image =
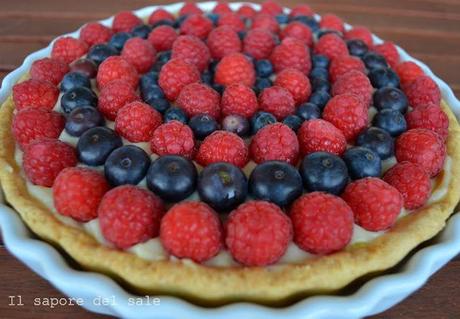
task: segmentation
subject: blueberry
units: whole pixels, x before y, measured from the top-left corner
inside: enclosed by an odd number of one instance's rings
[[[403,114],[396,110],[390,109],[383,109],[377,113],[373,119],[372,123],[373,125],[386,131],[392,136],[394,137],[398,136],[407,130],[407,124]]]
[[[120,32],[115,34],[111,37],[111,38],[108,43],[108,45],[114,48],[120,52],[123,49],[125,42],[131,38],[131,34],[127,32]]]
[[[77,72],[81,73],[89,78],[93,78],[96,76],[97,72],[97,65],[91,60],[86,58],[82,58],[74,62],[70,65],[70,72]]]
[[[254,90],[256,93],[257,94],[264,90],[266,88],[268,88],[272,86],[272,82],[267,78],[257,78],[256,81],[255,85]]]
[[[166,155],[158,158],[152,163],[147,173],[146,179],[148,188],[167,202],[177,202],[187,198],[194,192],[197,180],[197,171],[195,165],[189,160],[183,157],[174,155]]]
[[[304,120],[300,117],[296,115],[289,115],[283,119],[283,123],[289,127],[294,131],[297,132],[297,131],[300,127],[302,124]]]
[[[325,80],[328,81],[329,75],[329,73],[327,69],[323,68],[313,68],[310,73],[309,78],[310,76],[310,79],[320,78]]]
[[[347,40],[346,43],[350,55],[360,57],[364,56],[368,51],[368,47],[365,42],[359,39],[354,39],[350,40]]]
[[[394,141],[390,134],[384,130],[380,128],[374,127],[370,127],[365,131],[360,134],[357,138],[356,143],[357,146],[362,146],[370,149],[379,155],[382,160],[386,159],[394,155]]]
[[[336,30],[328,29],[321,29],[317,31],[316,34],[317,39],[319,39],[323,36],[327,34],[334,34],[340,37],[342,37],[342,33]]]
[[[88,88],[84,87],[77,87],[70,90],[63,94],[61,98],[61,108],[65,113],[69,113],[76,108],[82,106],[97,106],[97,97],[95,93]]]
[[[245,31],[238,31],[238,33],[237,33],[240,40],[244,40],[245,36],[246,38],[247,32]]]
[[[353,179],[359,179],[367,177],[380,177],[382,168],[381,160],[378,154],[368,148],[359,146],[357,147],[353,147],[347,150],[343,156],[343,158],[348,168],[349,175]]]
[[[313,119],[319,119],[321,116],[321,111],[319,107],[315,104],[311,103],[303,103],[297,108],[296,113],[301,118],[306,121]]]
[[[211,13],[207,13],[206,16],[208,19],[212,21],[215,26],[217,26],[219,18],[219,14]]]
[[[312,60],[312,67],[315,68],[322,68],[327,69],[329,66],[329,62],[330,62],[328,57],[324,55],[316,54],[318,55],[313,55]]]
[[[263,59],[261,60],[256,61],[255,65],[257,74],[258,77],[265,78],[270,76],[273,72],[273,68],[272,64],[269,60]]]
[[[322,91],[329,92],[331,87],[329,81],[319,77],[315,77],[317,78],[312,78],[310,81],[312,89],[313,92],[318,91]]]
[[[153,29],[159,26],[164,25],[170,26],[173,27],[175,26],[175,22],[169,19],[163,19],[158,21],[157,21],[151,25]]]
[[[161,63],[164,64],[168,62],[171,58],[172,54],[172,52],[168,50],[169,51],[163,51],[159,53],[158,53],[156,61]]]
[[[79,160],[83,163],[92,166],[96,166],[104,164],[105,161],[111,152],[115,149],[122,146],[122,139],[112,130],[106,127],[94,127],[83,133],[79,139],[76,147]]]
[[[267,161],[258,165],[257,165],[251,173],[249,180],[249,193],[256,199],[270,201],[281,207],[289,205],[302,194],[303,189],[302,184],[302,179],[299,173],[295,167],[283,161]]]
[[[379,110],[388,109],[392,109],[400,112],[404,114],[407,110],[408,106],[408,100],[406,96],[400,89],[392,87],[383,87],[383,88],[376,90],[373,96],[373,103],[375,107]]]
[[[85,75],[79,72],[70,72],[65,75],[62,80],[60,84],[60,88],[61,92],[66,92],[75,88],[80,87],[84,87],[91,88],[91,84],[89,78]]]
[[[152,29],[149,25],[142,24],[137,26],[132,29],[131,33],[133,36],[134,37],[139,37],[144,39],[148,39],[147,38]]]
[[[170,108],[170,104],[169,101],[163,98],[152,98],[144,101],[151,106],[157,111],[163,114],[166,110]]]
[[[144,101],[149,100],[156,99],[160,99],[164,98],[164,93],[160,86],[156,84],[153,84],[147,87],[142,87],[141,90],[141,96]]]
[[[254,134],[256,134],[258,130],[259,130],[265,126],[271,124],[275,123],[277,121],[275,117],[270,113],[262,111],[260,111],[253,115],[253,116],[250,121],[253,135]]]
[[[118,55],[118,51],[113,47],[110,46],[106,44],[96,44],[90,48],[87,54],[87,58],[93,61],[96,65],[100,65],[104,60],[111,56],[113,56]]]
[[[366,68],[370,70],[378,68],[384,68],[388,67],[387,63],[384,57],[381,55],[377,53],[373,52],[367,52],[362,58],[362,59],[366,66]]]
[[[151,71],[145,74],[140,78],[139,85],[141,91],[146,90],[153,85],[155,85],[158,83],[159,73],[154,71]]]
[[[209,67],[209,71],[213,74],[214,74],[218,63],[220,62],[216,60],[214,60],[210,62]]]
[[[201,74],[201,81],[209,86],[211,86],[213,81],[213,76],[211,72],[207,71],[206,71]]]
[[[175,22],[174,26],[175,28],[179,28],[186,19],[189,16],[186,14],[183,15],[178,17]]]
[[[300,166],[299,170],[302,177],[303,183],[306,189],[311,192],[316,191],[326,192],[337,195],[341,194],[349,181],[348,171],[345,162],[339,157],[333,154],[325,152],[316,152],[305,156]]]
[[[328,92],[321,90],[319,91],[317,91],[313,92],[309,99],[309,102],[316,105],[321,109],[323,109],[331,97]]]
[[[215,131],[219,129],[219,126],[215,119],[209,115],[205,114],[200,114],[192,117],[189,122],[189,125],[192,130],[196,139],[202,140],[209,135]]]
[[[278,14],[280,15],[276,15],[276,19],[279,25],[280,24],[287,24],[289,22],[289,18],[288,15],[282,14]]]
[[[108,157],[105,163],[104,170],[105,176],[107,180],[111,185],[116,186],[127,184],[137,185],[145,176],[150,165],[150,158],[146,152],[140,147],[133,145],[125,145],[114,150]]]
[[[188,118],[186,114],[181,108],[177,107],[170,107],[164,112],[163,119],[165,123],[175,120],[179,121],[185,124],[187,124],[188,120]]]
[[[213,89],[221,95],[223,94],[225,87],[223,85],[216,83],[215,82],[212,86]]]
[[[244,137],[248,135],[250,131],[250,126],[249,122],[245,117],[238,115],[227,115],[222,121],[222,129],[236,134],[242,137]]]
[[[373,86],[374,87],[378,89],[380,88],[387,87],[399,87],[400,81],[398,76],[394,71],[389,68],[379,68],[371,70],[368,76]]]
[[[319,24],[313,17],[307,16],[297,16],[292,18],[292,21],[298,21],[305,24],[306,25],[314,32],[318,31],[319,29]]]
[[[219,212],[226,212],[235,208],[245,200],[248,190],[248,183],[245,175],[240,168],[228,163],[224,163],[220,162],[211,164],[205,167],[199,176],[197,189],[201,200],[207,203]]]
[[[69,115],[66,120],[65,129],[68,134],[72,136],[78,137],[82,135],[86,131],[91,128],[104,125],[104,118],[97,109],[91,106],[83,106],[74,109]]]

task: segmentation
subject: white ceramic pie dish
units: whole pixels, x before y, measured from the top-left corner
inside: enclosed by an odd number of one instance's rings
[[[70,267],[63,256],[52,246],[33,237],[17,214],[10,208],[0,204],[0,225],[5,245],[10,252],[69,297],[82,298],[86,309],[97,312],[127,318],[233,318],[241,316],[248,318],[331,318],[357,318],[378,313],[398,303],[425,283],[430,276],[458,253],[460,252],[460,218],[458,214],[453,216],[446,227],[431,246],[421,249],[394,274],[383,275],[369,281],[353,293],[342,296],[321,296],[311,297],[286,308],[272,308],[246,303],[238,303],[216,308],[201,308],[178,298],[161,296],[159,305],[146,298],[142,299],[127,292],[109,277],[95,273],[78,271]],[[20,67],[4,78],[0,92],[0,105],[8,97],[14,84],[30,67],[33,61],[50,55],[51,45],[49,46],[28,56]],[[398,47],[402,60],[414,60],[437,82],[441,90],[443,98],[452,108],[457,117],[460,118],[460,104],[449,87],[431,72],[426,65],[412,58],[403,50]],[[140,17],[148,16],[157,6],[153,6],[135,11]],[[101,297],[116,301],[107,305],[96,305],[92,302]],[[214,8],[215,2],[199,3],[201,8],[208,10]],[[178,11],[183,3],[163,6],[172,11]],[[132,305],[132,301],[143,301],[141,305]],[[111,24],[111,18],[101,21],[105,24]],[[236,8],[242,3],[232,3],[232,7]],[[78,37],[78,31],[68,35]],[[374,37],[375,42],[380,42],[380,38]]]

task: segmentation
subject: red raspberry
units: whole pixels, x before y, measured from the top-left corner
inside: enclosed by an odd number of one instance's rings
[[[373,46],[373,39],[372,34],[369,30],[369,29],[363,26],[355,26],[350,30],[345,32],[344,36],[345,40],[349,40],[356,39],[362,40],[367,46],[368,48],[372,48]]]
[[[189,117],[200,114],[207,114],[211,116],[215,119],[220,119],[220,97],[218,93],[210,87],[206,85],[199,83],[193,83],[189,84],[182,89],[176,101],[177,105],[182,108]]]
[[[171,13],[162,8],[159,8],[152,12],[148,19],[148,24],[153,25],[160,21],[168,20],[174,22],[175,18]]]
[[[296,165],[299,155],[299,143],[296,135],[293,130],[286,125],[281,123],[273,123],[265,126],[259,130],[253,138],[250,145],[250,150],[251,158],[257,163],[273,160],[281,161],[285,161],[292,165]]]
[[[278,74],[273,85],[282,87],[289,91],[294,99],[296,106],[308,100],[311,93],[311,87],[309,79],[301,72],[298,69],[289,68],[285,69]]]
[[[278,23],[275,17],[271,15],[260,13],[259,13],[252,19],[251,29],[265,29],[277,35],[280,30],[279,24]]]
[[[159,233],[161,219],[164,209],[161,199],[151,192],[136,186],[128,185],[123,185],[112,189],[104,195],[98,209],[98,214],[100,226],[103,236],[117,247],[121,249],[126,249],[138,243],[144,242],[151,238],[157,237]]]
[[[212,11],[214,13],[218,14],[231,13],[232,11],[233,10],[229,7],[228,3],[219,1],[215,6]]]
[[[180,33],[186,35],[192,35],[197,37],[201,39],[201,40],[205,40],[213,28],[213,24],[211,20],[204,16],[200,14],[192,14],[194,15],[189,15],[181,25],[180,28]]]
[[[428,76],[420,76],[403,89],[408,99],[410,106],[414,109],[421,106],[431,104],[438,106],[440,105],[441,97],[441,93],[437,84]]]
[[[295,112],[295,102],[290,92],[282,87],[278,86],[273,86],[263,90],[259,97],[259,101],[260,109],[267,112],[272,113],[278,120],[282,120],[287,116]]]
[[[446,141],[448,134],[449,120],[447,116],[439,106],[431,104],[427,105],[423,105],[406,114],[406,118],[407,124],[409,129],[422,128],[431,130],[437,133],[441,137],[443,141]]]
[[[127,84],[133,88],[137,88],[138,79],[139,77],[135,67],[122,57],[118,56],[111,56],[105,60],[101,63],[98,69],[97,78],[97,84],[100,90],[105,86],[111,82],[115,80],[124,80]]]
[[[96,22],[91,22],[84,25],[80,31],[80,39],[84,41],[88,46],[92,46],[96,44],[99,44],[108,42],[113,34],[112,30],[101,24]]]
[[[359,71],[364,74],[366,70],[364,63],[359,58],[352,56],[347,55],[343,55],[332,60],[329,69],[330,79],[334,82],[341,76],[353,70]]]
[[[99,204],[105,193],[109,190],[109,186],[103,175],[96,171],[91,169],[80,167],[69,167],[61,171],[55,180],[53,186],[53,193],[54,205],[57,211],[62,215],[71,217],[76,220],[82,222],[86,222],[98,217],[97,212]]]
[[[370,177],[358,180],[351,183],[346,187],[342,197],[352,209],[354,214],[354,219],[357,224],[369,231],[380,231],[390,228],[395,222],[403,206],[403,200],[402,196],[397,189],[378,178]]]
[[[152,30],[149,35],[147,40],[154,46],[155,50],[160,51],[158,52],[164,51],[171,50],[172,46],[174,42],[178,36],[174,28],[168,25],[160,25]]]
[[[130,11],[122,11],[115,15],[113,20],[112,27],[113,31],[116,32],[131,32],[133,28],[143,23],[142,20]]]
[[[161,220],[160,237],[162,243],[165,249],[171,254],[179,258],[189,258],[197,262],[203,262],[217,255],[223,246],[223,236],[222,225],[216,212],[203,202],[186,201],[175,205],[169,210]]]
[[[174,59],[178,58],[190,64],[195,65],[200,72],[204,71],[207,68],[210,61],[210,53],[208,48],[205,43],[198,38],[194,36],[190,35],[182,35],[184,36],[179,36],[173,44],[172,49],[172,58]]]
[[[328,152],[340,156],[345,152],[347,145],[346,139],[342,132],[329,122],[321,119],[313,119],[315,120],[310,120],[303,123],[298,132],[298,139],[302,156],[304,156],[314,152]]]
[[[241,52],[242,48],[241,40],[238,35],[231,27],[227,26],[221,26],[211,31],[208,37],[207,42],[211,55],[215,59],[219,60],[225,56],[237,52]]]
[[[199,149],[195,160],[201,165],[204,166],[217,162],[226,162],[242,168],[248,163],[248,149],[242,138],[233,133],[224,131],[216,131],[205,138]]]
[[[73,147],[59,140],[48,138],[42,138],[31,143],[25,148],[23,156],[23,167],[25,174],[32,184],[47,187],[51,187],[58,174],[66,167],[74,167],[77,163],[76,153]]]
[[[338,36],[335,34],[331,33],[323,36],[319,39],[314,48],[314,54],[321,54],[326,56],[331,60],[342,55],[348,55],[348,50],[346,45],[344,41]]]
[[[116,80],[111,82],[102,88],[99,95],[98,102],[98,108],[104,116],[108,119],[112,121],[116,118],[118,111],[124,106],[129,103],[139,100],[139,98],[136,92],[126,81],[122,80]]]
[[[53,138],[58,138],[64,128],[65,122],[65,118],[60,113],[43,109],[30,108],[26,109],[23,109],[16,113],[13,119],[12,127],[12,131],[16,141],[21,148],[25,148],[29,143],[44,137]]]
[[[271,32],[265,29],[261,28],[259,29],[253,29],[248,31],[243,41],[244,45],[244,52],[247,53],[256,59],[266,59],[269,57],[276,45],[275,41],[274,36]]]
[[[270,0],[265,0],[261,5],[261,7],[260,12],[263,13],[275,16],[281,14],[283,14],[283,8],[277,2]]]
[[[292,7],[290,14],[289,15],[290,17],[305,16],[313,16],[314,14],[313,10],[307,5],[305,4],[298,4],[300,5],[296,5],[293,9]]]
[[[309,50],[307,46],[301,41],[297,39],[288,37],[284,39],[281,44],[274,49],[270,57],[270,60],[273,65],[275,72],[279,72],[287,68],[292,68],[297,69],[305,74],[309,74],[311,67],[311,62]]]
[[[13,86],[13,99],[15,106],[16,110],[21,110],[27,108],[41,108],[49,110],[53,109],[57,101],[59,94],[59,90],[53,85],[50,82],[32,79],[30,79],[23,82],[17,84]]]
[[[348,94],[337,95],[330,99],[323,111],[323,118],[331,123],[343,132],[348,142],[349,141],[353,141],[360,132],[368,126],[368,110],[366,105],[355,95],[347,93]]]
[[[195,143],[193,133],[189,126],[186,125],[178,121],[174,120],[169,122],[168,122],[161,125],[154,131],[150,146],[152,151],[160,156],[167,155],[179,155],[188,158],[192,158],[195,151]]]
[[[301,249],[314,254],[329,254],[343,249],[350,242],[353,232],[353,212],[346,202],[339,197],[330,194],[319,192],[314,192],[304,195],[297,199],[293,204],[290,213],[292,223],[294,231],[294,241]]]
[[[255,9],[248,5],[243,5],[237,10],[237,14],[241,17],[243,18],[252,19],[257,13],[257,11]]]
[[[341,76],[337,78],[332,87],[332,95],[334,96],[343,94],[348,93],[356,95],[366,106],[369,106],[372,100],[373,88],[368,78],[365,74],[360,71],[352,70]]]
[[[57,86],[66,73],[69,72],[69,66],[65,63],[59,60],[55,60],[50,58],[44,58],[33,62],[32,66],[29,72],[32,79],[44,81],[48,81]]]
[[[387,171],[383,179],[386,182],[397,189],[402,195],[404,202],[404,208],[412,210],[423,206],[429,198],[431,191],[431,184],[429,175],[418,165],[408,162],[398,163]]]
[[[158,82],[168,100],[173,101],[176,99],[183,87],[191,83],[200,82],[200,74],[196,67],[188,63],[181,59],[170,59],[161,69]]]
[[[51,58],[62,61],[63,62],[69,64],[82,56],[87,53],[88,49],[88,45],[84,42],[78,39],[71,37],[59,37],[53,44],[51,54]]]
[[[136,101],[125,105],[118,112],[115,121],[115,129],[117,133],[131,142],[137,143],[138,142],[146,142],[150,141],[156,128],[162,124],[162,117],[160,113],[147,104]]]
[[[275,263],[284,255],[292,238],[292,225],[289,219],[277,205],[264,201],[251,201],[241,205],[230,213],[225,225],[226,235],[225,242],[232,256],[239,262],[247,266],[263,266]]]
[[[254,67],[251,61],[249,61],[247,57],[240,53],[234,53],[226,56],[219,62],[216,68],[214,80],[217,83],[222,85],[227,86],[234,84],[242,84],[251,87],[255,84],[255,76],[256,78]]]
[[[258,103],[257,98],[253,90],[245,85],[239,84],[234,84],[225,88],[225,90],[223,93],[221,102],[222,114],[225,116],[234,114],[242,116],[249,118],[253,116],[258,110]]]
[[[124,59],[134,66],[139,73],[144,73],[151,69],[156,59],[156,52],[154,48],[150,42],[144,39],[137,37],[135,37],[127,40],[122,50],[121,55]]]
[[[386,60],[393,69],[396,68],[398,64],[400,59],[399,52],[398,52],[396,47],[393,42],[387,41],[386,41],[382,44],[376,45],[374,48],[375,51],[385,57]]]
[[[218,22],[218,26],[230,26],[235,32],[244,31],[245,29],[245,25],[242,19],[235,13],[227,13],[219,16]]]
[[[313,42],[313,37],[310,28],[303,23],[296,21],[292,21],[294,22],[291,22],[282,30],[280,35],[282,40],[283,39],[287,37],[292,37],[297,39],[301,41],[308,46],[312,46]]]
[[[181,9],[179,11],[179,16],[181,16],[193,14],[201,14],[204,12],[193,2],[185,2]]]
[[[341,18],[333,14],[326,14],[321,17],[320,24],[320,28],[322,29],[335,30],[344,33],[344,24]]]
[[[396,151],[395,155],[398,162],[407,161],[418,164],[432,177],[436,176],[442,169],[446,155],[446,148],[440,136],[436,133],[427,129],[412,129],[402,134],[396,141],[395,146]]]
[[[401,63],[396,66],[395,70],[398,75],[399,76],[401,85],[403,88],[407,86],[413,82],[413,81],[419,77],[424,75],[424,71],[415,63],[411,61],[406,61]]]

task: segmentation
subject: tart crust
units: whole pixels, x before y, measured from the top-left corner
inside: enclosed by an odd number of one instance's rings
[[[221,268],[205,266],[186,261],[148,261],[128,252],[118,250],[104,246],[83,230],[62,223],[39,201],[28,192],[25,181],[15,160],[15,142],[11,133],[14,105],[11,95],[0,108],[0,180],[7,200],[15,209],[31,230],[39,237],[62,249],[74,260],[85,269],[104,273],[121,282],[136,292],[142,294],[161,294],[179,296],[200,304],[211,306],[240,301],[249,301],[263,304],[280,305],[290,303],[308,295],[336,291],[364,275],[388,269],[395,265],[419,244],[433,237],[442,229],[460,199],[460,125],[444,100],[441,105],[449,119],[449,134],[447,142],[447,152],[452,161],[448,191],[442,199],[402,218],[387,232],[366,244],[350,245],[343,251],[326,256],[319,256],[306,260],[300,264],[291,264],[272,267],[235,267]]]

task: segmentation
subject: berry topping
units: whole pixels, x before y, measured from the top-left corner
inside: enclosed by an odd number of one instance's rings
[[[350,55],[360,57],[360,58],[364,56],[368,51],[369,49],[367,45],[362,40],[356,39],[352,39],[354,40],[347,40],[346,42],[348,50]]]
[[[133,66],[134,66],[139,73],[144,73],[148,71],[152,67],[155,62],[156,51],[150,42],[140,38],[137,37],[127,40],[120,55]]]
[[[97,65],[91,60],[86,58],[82,58],[70,64],[70,72],[77,72],[82,74],[89,78],[93,78],[96,77],[97,73]]]
[[[320,54],[325,56],[331,60],[338,57],[342,55],[347,55],[348,51],[347,47],[344,41],[340,37],[335,34],[326,34],[319,39],[314,48],[314,54]]]
[[[33,62],[29,72],[32,79],[44,81],[48,81],[57,86],[66,73],[69,72],[69,66],[65,63],[60,60],[57,60],[49,58],[44,58]]]
[[[234,133],[241,137],[245,137],[245,136],[249,135],[251,127],[249,122],[245,117],[238,115],[227,115],[222,121],[222,129],[226,131]]]
[[[230,26],[233,30],[237,32],[244,31],[245,29],[245,25],[243,21],[237,14],[233,13],[227,13],[219,16],[218,22],[218,26]]]
[[[122,140],[114,131],[106,127],[95,127],[88,130],[82,134],[77,144],[77,151],[79,160],[83,163],[92,166],[96,166],[104,164],[105,161],[111,152],[115,149],[122,146]]]
[[[102,62],[98,69],[97,78],[97,86],[101,89],[108,84],[113,81],[118,80],[123,80],[127,82],[125,83],[133,88],[137,87],[138,79],[138,74],[135,67],[123,58],[118,56],[111,56]]]
[[[258,112],[251,118],[251,122],[250,122],[253,134],[256,134],[259,130],[267,125],[271,124],[276,123],[276,118],[271,114],[267,112],[264,112],[260,111],[262,112]]]
[[[305,74],[309,74],[311,67],[311,62],[309,50],[307,46],[300,40],[295,38],[289,37],[283,40],[281,44],[275,47],[270,57],[270,60],[272,63],[275,71],[278,72],[288,68],[293,68],[298,70]]]
[[[215,119],[209,115],[205,114],[200,114],[193,116],[190,120],[189,125],[193,132],[195,137],[200,140],[202,140],[215,131],[219,129],[219,125]]]
[[[397,75],[392,69],[388,68],[377,68],[379,69],[375,69],[371,70],[368,76],[373,86],[374,87],[378,89],[380,88],[387,87],[399,87],[400,81],[399,82],[399,77]]]
[[[370,149],[379,155],[382,160],[386,159],[394,155],[394,141],[390,134],[384,130],[380,128],[374,127],[370,127],[359,135],[356,140],[356,145],[365,147]]]
[[[82,135],[86,131],[91,128],[104,125],[104,119],[100,112],[95,108],[91,106],[82,106],[75,109],[67,116],[67,120],[65,124],[65,129],[68,134],[72,136],[78,137]]]
[[[163,119],[165,123],[175,120],[179,121],[185,124],[187,124],[188,120],[188,118],[184,110],[178,107],[170,107],[164,112]]]
[[[153,25],[161,21],[169,20],[171,22],[175,20],[175,18],[173,14],[162,8],[158,8],[152,12],[148,19],[148,23],[151,25]]]
[[[367,69],[370,70],[382,68],[387,68],[388,66],[387,62],[383,56],[377,53],[373,52],[367,52],[362,58],[362,59],[365,64]]]
[[[330,63],[329,71],[332,82],[334,82],[341,76],[353,70],[359,71],[363,73],[365,72],[365,67],[363,62],[359,58],[347,55],[343,55],[332,60],[331,65]]]
[[[172,59],[181,59],[186,62],[190,64],[195,65],[200,72],[204,71],[207,67],[210,61],[210,53],[208,48],[205,43],[198,38],[194,36],[190,35],[184,35],[178,37],[174,42],[172,48]]]
[[[375,51],[383,56],[389,64],[393,69],[396,68],[399,62],[400,58],[399,54],[396,47],[392,42],[386,41],[382,44],[376,45],[374,48]]]
[[[420,76],[404,88],[406,94],[409,101],[410,106],[415,109],[416,108],[424,105],[433,104],[439,106],[441,99],[441,93],[436,83],[428,76]]]
[[[274,85],[282,87],[291,93],[297,106],[298,105],[308,100],[311,93],[311,89],[310,82],[306,76],[301,72],[296,69],[290,68],[286,69],[277,74],[277,76]]]
[[[262,60],[257,60],[255,63],[257,76],[263,78],[267,78],[271,76],[273,72],[273,67],[270,61],[265,59],[260,59]]]
[[[289,115],[285,118],[284,118],[282,123],[286,125],[290,128],[295,132],[299,131],[298,130],[301,126],[304,120],[300,117],[296,115]]]
[[[268,30],[262,28],[258,29],[253,29],[248,31],[243,41],[243,51],[256,59],[267,59],[276,45],[274,35]]]
[[[381,160],[378,154],[369,148],[357,146],[350,148],[344,153],[343,158],[348,168],[349,175],[353,179],[360,179],[366,177],[380,177],[382,170],[382,165]]]
[[[78,87],[85,87],[89,89],[91,88],[91,84],[89,78],[83,74],[79,72],[70,72],[65,75],[62,80],[60,87],[61,92],[67,92]]]
[[[298,132],[298,137],[301,155],[307,155],[314,152],[326,152],[341,156],[345,151],[347,144],[344,134],[332,124],[322,119],[315,119],[304,122]]]
[[[312,32],[309,27],[302,23],[298,21],[292,21],[282,30],[280,35],[281,39],[287,38],[288,37],[292,37],[304,42],[305,45],[310,46],[312,45],[313,41]]]
[[[371,104],[373,88],[368,78],[365,74],[361,72],[356,70],[352,70],[343,75],[339,77],[333,85],[332,90],[332,95],[334,96],[348,93],[353,94],[359,98],[367,107]]]
[[[280,28],[278,23],[275,17],[267,14],[259,13],[252,19],[251,29],[265,29],[270,32],[274,34],[278,33]]]
[[[281,120],[287,116],[291,114],[295,113],[295,102],[293,97],[289,91],[282,87],[278,86],[273,86],[263,90],[259,97],[260,109],[267,112],[271,113],[279,120]],[[297,90],[297,88],[294,89]]]
[[[116,119],[117,114],[120,109],[127,104],[139,100],[139,98],[134,90],[126,81],[122,80],[113,81],[102,88],[99,95],[98,108],[103,115],[108,119],[112,121]]]
[[[23,82],[18,83],[13,86],[13,99],[15,106],[16,110],[21,110],[27,108],[41,108],[49,110],[53,109],[55,105],[59,95],[59,90],[53,85],[50,82],[32,79],[30,79]]]
[[[360,40],[365,43],[366,47],[373,47],[373,42],[372,33],[366,27],[362,26],[355,26],[350,30],[345,32],[344,37],[347,40],[356,40],[356,39]]]
[[[175,30],[170,26],[166,25],[162,25],[153,29],[149,35],[147,40],[152,44],[156,51],[164,51],[171,50],[174,42],[178,36]]]
[[[397,88],[391,87],[383,87],[383,88],[376,90],[373,96],[373,100],[374,104],[373,104],[378,110],[389,109],[395,110],[400,112],[405,113],[408,107],[408,101],[406,95],[402,91]]]
[[[419,77],[424,75],[424,71],[415,63],[411,61],[406,61],[397,65],[395,69],[400,79],[401,84],[404,88],[405,87],[412,83],[413,81]]]
[[[91,106],[95,107],[97,105],[98,101],[96,94],[90,89],[85,87],[77,87],[70,90],[63,94],[61,98],[61,108],[65,113],[69,113],[75,109],[79,107],[86,106]]]
[[[341,33],[344,33],[344,24],[341,18],[333,14],[326,14],[321,17],[320,26],[322,29],[333,30],[337,31]]]
[[[161,114],[146,104],[139,102],[132,102],[121,108],[117,114],[115,121],[115,131],[121,136],[132,142],[145,142],[150,141],[156,128],[162,123],[162,119]]]
[[[116,186],[126,184],[130,184],[137,185],[145,176],[150,164],[150,159],[147,153],[142,149],[134,145],[125,145],[112,151],[105,162],[104,170],[106,179],[111,185]]]
[[[202,14],[203,12],[197,5],[196,3],[187,1],[188,2],[185,2],[181,9],[179,11],[179,16],[184,16],[194,14]]]
[[[96,44],[107,43],[112,36],[112,30],[109,28],[99,23],[95,22],[91,22],[84,25],[80,31],[80,39],[84,41],[88,46],[92,46]]]
[[[115,15],[114,20],[113,18],[112,29],[116,32],[128,32],[132,31],[133,28],[141,24],[142,24],[142,20],[130,11],[122,11]]]
[[[184,124],[178,121],[170,121],[159,126],[154,132],[150,147],[153,152],[161,156],[164,155],[179,155],[188,158],[192,158],[195,151],[195,144],[191,128]]]
[[[207,39],[207,44],[209,48],[212,58],[219,60],[228,54],[239,52],[242,50],[242,46],[241,41],[237,34],[231,27],[227,26],[221,26],[211,31]]]
[[[372,123],[373,125],[386,131],[393,137],[398,136],[407,130],[407,124],[403,114],[396,110],[390,109],[383,109],[377,113],[373,119]]]
[[[122,51],[123,48],[126,41],[132,37],[132,34],[130,33],[124,32],[120,32],[113,35],[108,43],[108,45],[114,48],[118,51]]]
[[[257,111],[258,109],[258,103],[257,98],[253,90],[246,86],[241,84],[235,84],[226,87],[222,96],[221,104],[223,116],[234,114],[243,116],[249,118],[253,116]]]
[[[162,88],[167,99],[173,101],[177,98],[182,88],[189,84],[201,81],[200,80],[200,74],[196,67],[186,62],[181,59],[172,59],[164,65],[161,69],[158,82],[161,88]]]
[[[252,87],[255,82],[255,72],[253,64],[250,62],[246,56],[240,53],[234,53],[226,56],[218,63],[216,68],[215,75],[215,82],[222,85],[227,86],[234,84],[242,84],[247,86]]]
[[[407,124],[409,129],[422,128],[431,130],[435,132],[445,141],[448,135],[449,120],[447,116],[440,107],[432,104],[430,104],[421,106],[406,114],[406,118]]]
[[[305,103],[296,108],[296,112],[297,116],[299,116],[303,121],[307,121],[313,119],[319,119],[321,116],[321,111],[318,107],[318,106],[312,103]]]
[[[118,51],[114,48],[106,44],[97,44],[90,48],[89,52],[88,50],[87,58],[94,62],[97,65],[99,65],[105,60],[111,56],[115,56],[118,55]]]
[[[176,101],[177,105],[182,108],[189,117],[200,114],[206,114],[211,116],[217,119],[220,118],[220,97],[218,93],[214,90],[208,86],[200,83],[191,83],[184,87],[181,91]]]
[[[205,40],[211,31],[213,27],[213,22],[209,19],[203,15],[199,14],[193,14],[188,16],[180,26],[180,34],[190,35],[194,36],[203,40]]]
[[[88,51],[88,45],[84,42],[78,39],[70,37],[59,37],[53,44],[51,54],[51,58],[62,61],[63,62],[69,64],[79,58],[83,55]]]

